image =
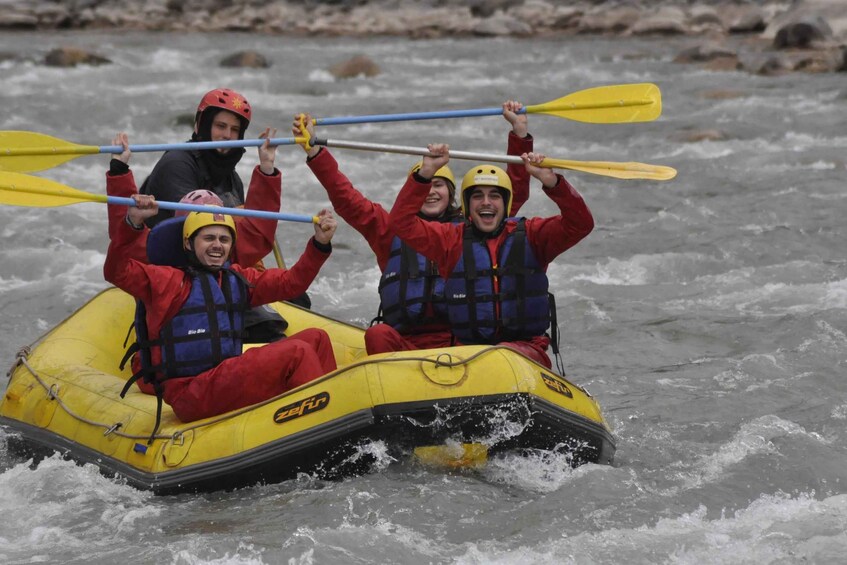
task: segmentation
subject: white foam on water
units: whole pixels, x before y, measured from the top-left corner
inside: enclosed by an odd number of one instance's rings
[[[570,275],[570,280],[585,281],[601,285],[622,286],[633,286],[684,280],[689,272],[693,276],[697,269],[702,269],[704,262],[710,262],[709,258],[697,253],[660,253],[658,254],[635,254],[625,259],[611,258],[607,259],[605,263],[596,263],[591,267],[568,265],[564,267],[571,271],[578,271]],[[558,267],[555,263],[549,267],[555,271]]]
[[[200,538],[191,543],[192,547],[175,551],[172,556],[174,564],[184,565],[268,565],[275,562],[263,560],[263,550],[258,549],[251,544],[243,542],[239,542],[233,554],[227,551],[220,557],[199,557],[209,553],[206,538]],[[298,561],[297,563],[311,563],[311,561]],[[294,562],[289,559],[289,563]]]
[[[748,506],[733,513],[710,519],[708,507],[701,505],[689,512],[666,518],[659,518],[655,523],[631,528],[611,528],[596,532],[585,532],[570,536],[565,535],[531,547],[503,548],[496,542],[469,542],[467,551],[452,562],[464,565],[487,563],[502,565],[527,565],[555,563],[620,563],[698,565],[705,563],[745,564],[750,563],[832,563],[841,561],[847,548],[847,494],[816,500],[812,492],[794,496],[778,493],[761,495]]]
[[[701,487],[719,480],[735,466],[755,455],[779,452],[772,440],[789,436],[797,436],[817,443],[826,444],[827,442],[822,436],[814,432],[808,432],[799,424],[771,415],[766,415],[741,424],[740,428],[730,440],[720,446],[716,452],[701,455],[697,460],[691,464],[692,470],[679,474],[682,483],[681,488],[687,490]],[[676,494],[677,489],[670,489],[669,494]]]
[[[566,449],[558,450],[534,450],[517,453],[507,453],[490,458],[481,473],[486,480],[521,488],[528,491],[542,493],[554,492],[580,478],[613,471],[610,466],[587,464],[574,468],[572,455]]]
[[[95,465],[79,466],[54,454],[40,462],[35,468],[31,468],[31,460],[16,464],[0,474],[0,503],[6,513],[0,545],[0,555],[5,557],[30,555],[41,556],[53,562],[70,552],[75,554],[97,544],[103,550],[115,540],[135,536],[141,523],[155,519],[163,511],[159,506],[148,504],[153,494],[138,490],[102,476]]]
[[[379,268],[375,265],[364,270],[356,271],[339,272],[338,267],[331,271],[329,267],[325,267],[325,272],[318,276],[309,288],[309,294],[314,297],[318,297],[332,308],[324,313],[361,325],[365,327],[376,314],[378,302],[378,295],[376,290],[380,276]]]

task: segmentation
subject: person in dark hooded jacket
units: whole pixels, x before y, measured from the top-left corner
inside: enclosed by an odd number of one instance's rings
[[[216,194],[226,207],[242,207],[246,201],[244,185],[235,169],[246,151],[241,147],[225,147],[211,150],[177,150],[165,152],[140,188],[139,193],[152,195],[159,201],[178,202],[190,192],[200,189],[208,190]],[[242,140],[253,116],[252,107],[243,95],[228,88],[217,88],[205,93],[195,111],[194,131],[189,142],[221,142]],[[246,316],[247,341],[253,343],[274,341],[285,336],[287,322],[275,311],[262,307],[251,309]],[[251,219],[247,222],[239,220],[239,231],[255,242],[256,255],[263,258],[272,252],[275,241],[276,224],[274,220]],[[159,213],[145,222],[150,228],[174,215],[173,211],[160,209]],[[307,308],[312,304],[306,293],[290,300]],[[251,195],[254,201],[274,201],[274,195]],[[277,207],[268,211],[279,211],[279,193],[275,197]],[[259,261],[256,267],[265,268]]]

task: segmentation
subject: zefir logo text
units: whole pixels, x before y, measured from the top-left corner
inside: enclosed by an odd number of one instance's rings
[[[280,424],[325,408],[329,404],[330,396],[326,391],[321,393],[282,407],[277,410],[274,415],[274,422]]]

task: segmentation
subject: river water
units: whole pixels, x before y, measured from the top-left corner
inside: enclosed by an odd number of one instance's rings
[[[537,150],[555,158],[641,162],[673,166],[680,172],[673,182],[627,181],[580,173],[566,174],[590,205],[598,226],[588,238],[556,260],[549,272],[557,300],[566,372],[595,395],[618,438],[615,465],[572,468],[554,454],[499,459],[484,471],[451,473],[385,460],[372,475],[328,483],[306,476],[286,483],[215,494],[154,497],[55,457],[33,466],[8,454],[0,431],[0,561],[7,563],[491,563],[782,563],[839,561],[847,550],[847,369],[847,261],[845,255],[847,96],[843,74],[762,77],[671,63],[687,40],[592,39],[542,40],[489,39],[445,40],[286,38],[240,35],[90,33],[65,35],[3,32],[0,51],[19,53],[23,60],[2,62],[1,129],[35,131],[82,144],[109,145],[115,132],[126,130],[132,143],[163,143],[187,140],[189,128],[174,119],[193,110],[202,92],[225,85],[247,95],[256,112],[248,136],[271,124],[285,137],[294,112],[328,116],[491,107],[511,98],[538,104],[584,88],[617,83],[655,82],[663,93],[664,113],[656,122],[620,125],[587,124],[534,114],[529,119]],[[0,365],[10,365],[16,353],[104,288],[102,265],[107,244],[105,208],[98,203],[59,208],[0,207]],[[336,251],[310,292],[316,310],[361,325],[375,315],[378,272],[368,247],[357,233],[343,224],[334,243]],[[331,138],[420,146],[443,139],[459,150],[504,154],[508,124],[496,116],[460,120],[325,127],[319,132]],[[414,157],[336,149],[342,168],[369,197],[390,206]],[[328,202],[297,147],[281,147],[278,160],[284,176],[283,211],[312,214]],[[82,190],[103,194],[107,155],[84,156],[39,174]],[[109,66],[54,69],[31,62],[59,44],[91,48],[115,61]],[[377,78],[336,81],[324,69],[356,52],[369,55],[384,71]],[[269,70],[220,69],[217,60],[241,48],[261,50],[274,64]],[[312,228],[281,222],[277,235],[286,259],[298,255]],[[535,184],[525,215],[550,215],[556,210]],[[136,154],[132,163],[139,181],[149,172],[158,155]],[[719,131],[721,140],[689,141],[692,131]],[[245,178],[257,160],[252,148],[238,168]],[[453,161],[459,175],[469,164]]]

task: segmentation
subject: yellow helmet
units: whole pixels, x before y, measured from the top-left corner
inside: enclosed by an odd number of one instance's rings
[[[498,188],[505,192],[504,196],[505,204],[505,216],[509,215],[513,196],[513,192],[511,180],[507,173],[501,168],[490,164],[481,164],[471,168],[464,177],[462,183],[462,197],[461,202],[463,215],[468,218],[468,203],[470,194],[473,188],[479,186],[493,186]]]
[[[447,180],[450,184],[452,189],[455,190],[455,179],[454,175],[449,166],[445,165],[437,170],[433,177],[434,178],[438,177]],[[409,175],[419,171],[422,165],[422,161],[420,161],[413,165],[409,171]]]
[[[191,212],[186,216],[183,227],[183,239],[189,239],[201,228],[213,225],[223,225],[230,229],[234,241],[236,237],[236,226],[232,216],[216,212]]]

